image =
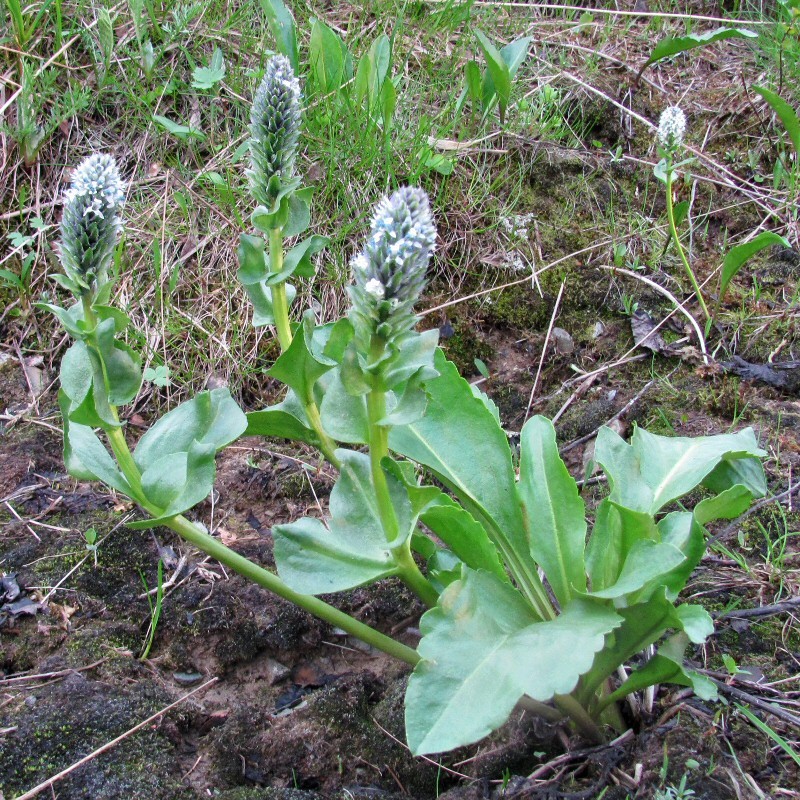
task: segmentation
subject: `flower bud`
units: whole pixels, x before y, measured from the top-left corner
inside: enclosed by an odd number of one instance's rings
[[[680,108],[673,106],[665,109],[660,116],[658,130],[658,141],[665,149],[674,150],[683,143],[686,127],[686,118],[683,112]]]
[[[264,77],[255,94],[251,110],[250,141],[251,165],[247,172],[252,192],[258,202],[265,205],[272,205],[269,189],[270,181],[277,175],[285,184],[292,175],[300,129],[301,101],[300,85],[288,59],[281,54],[270,58]]]
[[[375,333],[388,339],[412,328],[416,321],[412,310],[424,287],[427,267],[435,245],[436,234],[427,194],[419,188],[404,187],[379,203],[372,220],[370,234],[364,249],[351,261],[355,280],[349,290],[353,304],[351,316],[360,338],[365,339]]]
[[[61,221],[61,261],[68,278],[82,290],[89,290],[97,283],[103,284],[107,278],[107,272],[122,224],[119,214],[125,198],[125,186],[121,179],[114,157],[106,154],[95,154],[84,159],[74,171],[71,186],[65,195],[63,215]]]

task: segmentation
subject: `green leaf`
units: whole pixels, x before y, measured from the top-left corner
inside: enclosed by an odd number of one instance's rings
[[[286,277],[292,275],[309,278],[315,276],[315,268],[311,260],[312,256],[325,248],[330,240],[325,236],[313,235],[295,245],[284,257],[284,268],[280,274],[286,273]]]
[[[701,560],[705,547],[705,540],[704,529],[698,523],[692,512],[673,512],[659,521],[658,526],[661,541],[678,549],[684,554],[685,560],[662,575],[659,583],[667,588],[667,596],[674,600],[686,584],[690,576]]]
[[[744,244],[733,247],[726,255],[723,262],[719,293],[719,302],[721,303],[731,281],[750,258],[764,248],[777,245],[787,248],[791,247],[787,239],[777,234],[767,231],[763,231],[752,240]],[[800,148],[796,151],[800,154]]]
[[[687,51],[719,41],[732,38],[756,39],[759,35],[751,30],[740,28],[721,27],[703,34],[691,34],[681,37],[668,37],[658,42],[645,63],[639,72],[639,77],[648,66],[661,60]]]
[[[682,604],[675,609],[676,616],[681,628],[687,635],[691,642],[697,644],[703,644],[714,631],[714,624],[712,619],[708,612],[701,606],[692,604]]]
[[[208,67],[198,67],[194,69],[193,76],[192,87],[203,90],[210,89],[224,78],[226,73],[224,58],[221,50],[217,47],[215,49]]]
[[[644,512],[637,512],[623,506],[617,506],[606,497],[597,508],[594,527],[586,551],[586,560],[587,572],[590,578],[592,591],[602,591],[614,585],[619,578],[626,558],[636,543],[640,541],[659,542],[660,536],[652,516]]]
[[[501,123],[505,117],[505,110],[509,102],[511,89],[511,77],[508,65],[499,51],[483,32],[476,29],[475,33],[487,62],[488,75],[491,79],[491,88],[484,82],[484,110],[488,107],[491,101],[487,99],[487,94],[491,93],[496,95],[500,108]]]
[[[161,417],[141,438],[134,451],[134,459],[143,473],[163,457],[174,453],[189,453],[195,443],[211,448],[217,452],[241,436],[247,427],[247,419],[225,387],[202,392]]]
[[[491,573],[503,581],[509,581],[506,574],[496,548],[489,539],[484,529],[470,514],[444,493],[437,490],[437,496],[428,502],[419,514],[419,519],[464,563],[473,570],[481,569]],[[425,489],[433,489],[436,487],[418,487]]]
[[[119,427],[119,423],[110,407],[101,361],[97,354],[82,341],[76,341],[69,349],[62,360],[60,372],[61,386],[70,403],[67,414],[70,421],[92,427]]]
[[[745,486],[754,497],[762,497],[766,495],[767,489],[766,479],[761,461],[756,458],[740,458],[742,459],[724,460],[703,480],[703,485],[714,492],[720,493],[737,485]]]
[[[560,457],[552,422],[541,416],[535,416],[526,423],[522,430],[520,440],[520,475],[518,490],[530,542],[530,555],[543,570],[558,601],[563,606],[579,592],[586,592],[584,553],[586,534],[585,508],[575,482]]]
[[[284,239],[288,239],[299,235],[307,229],[311,220],[310,209],[310,205],[314,187],[305,187],[303,188],[297,188],[288,198],[288,217],[281,231]]]
[[[623,621],[610,609],[584,601],[574,600],[555,621],[539,622],[517,590],[489,573],[466,570],[464,578],[451,584],[440,597],[439,605],[422,616],[420,627],[423,637],[417,649],[422,657],[409,681],[406,697],[406,732],[410,748],[415,755],[444,751],[477,741],[503,724],[523,694],[541,701],[573,691],[580,676],[590,669],[595,654],[603,647],[605,636]]]
[[[98,39],[106,67],[110,62],[114,48],[114,32],[113,23],[108,9],[104,8],[98,13],[97,20],[97,27]]]
[[[320,407],[320,411],[323,427],[328,434],[337,441],[353,444],[366,444],[369,439],[369,422],[365,395],[350,395],[342,382],[341,371],[337,369],[330,373],[332,377],[326,387]]]
[[[765,100],[780,119],[788,135],[797,156],[800,157],[800,121],[794,108],[776,93],[766,87],[752,86],[753,90]]]
[[[288,226],[291,221],[293,226],[298,226],[303,220],[290,220],[291,211],[302,214],[302,209],[298,210],[297,206],[291,204],[291,197],[300,187],[300,178],[293,178],[286,180],[279,174],[275,174],[270,178],[267,190],[267,197],[270,202],[270,206],[260,205],[251,213],[251,221],[256,228],[265,233]],[[307,191],[301,198],[307,200]]]
[[[390,432],[389,443],[392,450],[430,469],[440,481],[453,491],[465,507],[486,529],[491,539],[505,557],[512,552],[519,559],[529,560],[529,546],[520,506],[517,500],[515,476],[507,436],[485,404],[473,395],[471,387],[459,374],[455,366],[437,349],[434,365],[440,375],[425,384],[429,397],[426,415],[412,424],[393,428]]]
[[[251,436],[261,436],[269,438],[284,438],[296,441],[302,441],[317,447],[319,446],[319,439],[316,433],[310,426],[302,406],[293,391],[289,390],[284,400],[280,403],[269,408],[247,413],[247,428],[244,435]]]
[[[142,489],[148,502],[160,509],[162,517],[174,516],[187,510],[205,499],[212,490],[215,476],[215,445],[193,441],[186,452],[169,452],[151,461],[142,473]]]
[[[533,37],[522,37],[512,42],[505,46],[500,50],[500,54],[508,68],[510,78],[513,81],[519,68],[527,57],[531,43],[533,42]]]
[[[639,593],[645,596],[637,596],[637,600],[644,601],[665,575],[684,562],[685,556],[678,548],[668,543],[651,541],[643,539],[633,544],[625,559],[616,582],[604,589],[591,592],[592,597],[618,600],[634,593]],[[649,591],[642,591],[647,587],[651,587]]]
[[[709,700],[717,698],[716,686],[709,679],[691,670],[685,669],[683,665],[683,652],[688,641],[686,635],[681,633],[671,637],[645,665],[634,672],[630,676],[608,699],[618,700],[633,692],[661,683],[671,683],[690,687],[700,699]]]
[[[468,95],[473,103],[477,103],[481,101],[481,74],[479,66],[474,60],[469,60],[465,67],[465,84]]]
[[[752,429],[746,429],[737,433],[695,438],[656,436],[636,427],[630,446],[606,426],[598,434],[594,460],[603,466],[612,487],[609,500],[633,510],[655,514],[665,505],[689,492],[709,476],[720,463],[742,458],[760,458],[767,454],[758,447]]]
[[[420,381],[427,381],[437,376],[438,372],[434,364],[437,348],[439,333],[438,329],[432,329],[421,333],[411,332],[405,336],[398,345],[398,350],[389,357],[383,367],[382,372],[383,385],[387,389],[396,389],[414,376]]]
[[[666,597],[664,590],[657,590],[647,601],[622,608],[614,609],[623,621],[608,639],[604,648],[597,655],[590,671],[586,677],[579,696],[582,703],[587,703],[592,697],[596,689],[622,665],[641,652],[650,645],[658,641],[668,629],[679,627],[674,606]]]
[[[381,119],[384,133],[387,135],[390,129],[397,102],[397,93],[393,81],[387,78],[383,83],[380,93],[380,103]]]
[[[291,13],[282,0],[260,0],[262,8],[266,14],[269,26],[275,40],[278,51],[289,59],[295,74],[299,74],[299,58],[295,22]]]
[[[712,521],[719,519],[734,519],[744,512],[750,505],[753,499],[753,495],[749,489],[741,484],[737,484],[712,497],[702,500],[694,509],[694,517],[700,525],[705,525]]]
[[[288,349],[280,356],[268,372],[270,376],[291,387],[300,399],[309,400],[314,399],[313,388],[317,380],[336,363],[323,358],[320,347],[315,349],[313,339],[315,332],[313,311],[309,309],[305,313]]]
[[[310,66],[317,87],[322,93],[326,94],[339,91],[344,79],[347,50],[342,40],[332,29],[319,19],[314,19],[312,23],[310,43]]]
[[[182,141],[186,141],[191,138],[201,141],[205,141],[205,135],[200,130],[177,123],[162,115],[153,115],[152,120],[169,133]]]
[[[108,400],[110,404],[118,406],[130,403],[136,396],[142,383],[141,359],[139,355],[124,343],[115,339],[116,317],[111,317],[100,322],[96,330],[96,338],[98,350],[103,363],[108,384]]]
[[[366,100],[370,110],[374,110],[380,97],[380,93],[389,71],[392,55],[391,42],[388,36],[382,34],[375,39],[367,52],[359,61],[354,88],[356,100],[360,103]]]
[[[368,455],[345,450],[337,450],[341,463],[341,472],[330,498],[331,520],[327,529],[319,520],[306,518],[290,524],[274,526],[275,547],[274,554],[280,577],[295,591],[314,595],[345,590],[395,574],[397,567],[381,523]],[[400,527],[401,539],[410,536],[413,528],[411,506],[403,486],[391,476],[387,475],[391,500]],[[396,547],[403,542],[399,541],[391,544]]]
[[[129,497],[136,499],[135,494],[122,473],[91,427],[71,422],[66,412],[68,401],[64,393],[59,391],[59,404],[64,422],[64,460],[69,473],[80,480],[93,480],[100,481]]]

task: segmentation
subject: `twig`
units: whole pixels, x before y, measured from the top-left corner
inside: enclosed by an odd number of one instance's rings
[[[531,391],[524,419],[527,420],[537,390],[545,356],[552,331],[558,312],[566,283],[566,278],[562,282],[555,302],[542,348],[538,366],[534,382]]]
[[[772,704],[744,691],[729,685],[725,682],[712,677],[708,676],[721,692],[730,696],[744,701],[756,708],[772,715],[795,726],[800,727],[800,717],[790,713]]]
[[[791,497],[800,490],[800,482],[781,493],[764,499],[753,505],[731,522],[717,534],[708,539],[706,545],[707,547],[717,542],[725,539],[732,533],[741,527],[741,523],[751,515],[764,507]]]
[[[76,672],[88,671],[97,667],[108,660],[108,656],[83,667],[65,669],[53,672],[26,675],[4,678],[0,679],[0,686],[6,686],[27,681],[48,679],[66,676]]]
[[[727,612],[714,614],[716,619],[733,618],[755,618],[769,616],[786,612],[790,612],[800,607],[800,597],[796,597],[780,602],[748,609],[735,609]]]
[[[706,347],[705,338],[703,333],[697,322],[684,306],[688,299],[682,305],[672,293],[654,281],[645,276],[626,269],[605,265],[600,265],[601,268],[611,272],[623,274],[635,279],[639,280],[667,298],[674,304],[677,311],[685,316],[694,330],[699,342],[702,355],[705,364],[709,364],[709,358]]]
[[[642,389],[605,423],[599,426],[589,433],[567,444],[559,450],[559,454],[562,455],[595,436],[603,425],[607,425],[612,422],[621,417],[630,410],[653,385],[655,381],[651,379]]]
[[[180,704],[193,695],[205,689],[220,679],[215,677],[189,692],[174,702],[154,714],[111,741],[103,745],[54,776],[41,783],[24,794],[19,796],[16,800],[29,800],[68,775],[83,765],[109,750],[134,733],[150,724]]]

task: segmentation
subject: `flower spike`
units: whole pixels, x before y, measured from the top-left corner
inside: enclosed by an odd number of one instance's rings
[[[353,304],[351,317],[363,340],[376,333],[388,340],[412,328],[416,321],[412,310],[424,287],[427,267],[435,246],[436,235],[427,194],[419,188],[403,187],[382,200],[376,208],[371,225],[370,235],[362,251],[352,259],[354,281],[349,291]]]
[[[686,118],[684,113],[679,107],[673,106],[665,109],[660,116],[658,130],[657,134],[659,142],[665,149],[673,151],[683,143],[686,130]]]
[[[277,191],[272,180],[277,177],[281,184],[288,183],[292,177],[300,129],[301,103],[301,92],[299,82],[288,59],[281,54],[270,58],[264,77],[255,94],[251,110],[250,139],[250,167],[247,172],[252,192],[258,202],[267,206],[271,205]]]
[[[122,221],[119,214],[125,199],[125,185],[122,181],[114,158],[106,154],[95,154],[84,159],[74,171],[71,186],[65,195],[63,216],[61,222],[61,261],[68,278],[83,293],[92,290],[96,285],[106,283],[107,272],[119,234],[122,229]]]

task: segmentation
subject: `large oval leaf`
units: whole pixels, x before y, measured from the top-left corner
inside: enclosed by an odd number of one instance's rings
[[[424,615],[420,627],[423,634],[418,650],[423,659],[410,677],[406,697],[406,729],[409,746],[416,755],[439,752],[477,741],[504,723],[523,694],[543,702],[573,690],[580,676],[590,669],[595,655],[603,646],[606,635],[623,622],[621,618],[607,607],[580,600],[571,602],[556,620],[538,621],[517,589],[487,573],[465,570],[465,577],[449,586],[441,596],[439,605]]]

